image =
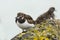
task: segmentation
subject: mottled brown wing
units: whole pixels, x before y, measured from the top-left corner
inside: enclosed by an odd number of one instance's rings
[[[25,18],[27,19],[28,23],[33,24],[34,24],[35,21],[33,19],[30,15],[26,15]]]
[[[38,24],[45,20],[46,20],[46,14],[45,13],[37,17],[36,21],[35,19],[35,24]]]

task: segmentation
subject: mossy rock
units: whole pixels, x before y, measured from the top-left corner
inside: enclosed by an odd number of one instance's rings
[[[59,33],[60,29],[59,30],[60,26],[58,25],[56,20],[47,20],[45,21],[40,24],[36,24],[35,27],[29,29],[27,32],[18,34],[18,35],[11,39],[12,40],[60,40],[60,31]]]

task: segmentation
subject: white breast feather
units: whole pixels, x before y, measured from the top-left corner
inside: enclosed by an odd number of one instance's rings
[[[24,29],[30,27],[34,27],[34,24],[29,24],[26,20],[24,24],[23,22],[22,24],[17,21],[17,25],[21,28]]]

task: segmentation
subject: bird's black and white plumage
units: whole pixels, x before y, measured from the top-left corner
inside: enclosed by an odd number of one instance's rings
[[[15,20],[16,23],[21,29],[26,30],[32,27],[36,24],[40,24],[42,22],[47,19],[51,19],[50,18],[54,19],[55,15],[54,14],[55,9],[56,8],[53,7],[49,8],[49,10],[43,14],[36,18],[38,19],[34,20],[33,19],[30,15],[25,14],[21,12],[17,13],[17,16]]]
[[[31,21],[31,23],[28,22],[29,19],[27,19],[27,15],[23,13],[19,12],[21,13],[18,13],[16,18],[15,21],[18,26],[22,29],[24,30],[22,31],[27,30],[32,27],[34,27],[34,23],[33,25]],[[30,17],[29,14],[28,16]],[[31,17],[31,19],[32,19],[32,18]]]

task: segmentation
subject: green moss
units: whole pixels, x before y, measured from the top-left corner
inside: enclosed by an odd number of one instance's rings
[[[12,40],[60,40],[60,31],[59,33],[60,29],[57,28],[60,27],[57,23],[56,25],[56,22],[53,20],[48,20],[44,22],[43,22],[40,24],[36,24],[35,27],[34,27],[30,29],[25,33],[21,33],[17,36],[11,39]]]

